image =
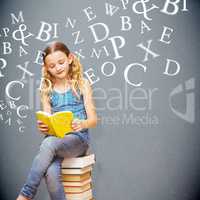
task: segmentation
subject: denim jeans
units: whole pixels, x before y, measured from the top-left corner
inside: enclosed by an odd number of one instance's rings
[[[65,191],[64,193],[64,188],[61,182],[61,163],[64,158],[76,157],[84,155],[87,150],[89,146],[88,143],[80,139],[77,135],[73,134],[68,134],[63,138],[59,138],[52,136],[45,137],[40,145],[40,149],[33,161],[32,166],[29,173],[26,181],[23,187],[20,192],[20,194],[32,200],[36,194],[38,186],[39,186],[42,178],[44,177],[51,200],[66,200]]]

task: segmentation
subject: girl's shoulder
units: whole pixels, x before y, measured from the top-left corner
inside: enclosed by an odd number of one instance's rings
[[[81,89],[85,90],[83,89],[87,90],[90,86],[90,84],[88,80],[89,79],[83,78],[82,87]]]
[[[91,88],[89,81],[87,80],[89,79],[83,78],[82,83],[79,89],[80,89],[81,93],[83,96],[87,94],[88,92],[89,90],[90,92]]]
[[[84,79],[83,90],[82,91],[82,95],[84,100],[88,99],[92,99],[90,98],[94,95],[93,94],[92,88],[90,82],[86,79]]]

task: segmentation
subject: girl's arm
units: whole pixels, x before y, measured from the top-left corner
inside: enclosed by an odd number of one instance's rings
[[[82,120],[81,124],[82,128],[91,128],[96,127],[98,119],[97,121],[97,119],[96,108],[93,100],[92,93],[92,89],[90,85],[88,80],[86,79],[84,79],[83,96],[84,100],[84,104],[87,115],[87,119],[86,120]]]
[[[85,128],[91,128],[96,127],[97,123],[97,117],[96,110],[92,96],[92,89],[87,79],[84,79],[84,85],[82,89],[83,96],[85,109],[87,114],[87,119],[83,120],[73,120],[72,125],[73,130],[75,131],[79,131]]]

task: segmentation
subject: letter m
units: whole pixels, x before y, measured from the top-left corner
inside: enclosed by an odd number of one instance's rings
[[[12,24],[15,24],[15,22],[18,23],[21,21],[22,22],[24,22],[23,15],[22,11],[20,11],[17,18],[15,15],[16,14],[11,13]]]

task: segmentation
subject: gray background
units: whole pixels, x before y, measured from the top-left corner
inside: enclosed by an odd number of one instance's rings
[[[110,52],[110,57],[104,56],[97,60],[86,55],[86,59],[81,59],[85,71],[92,67],[101,80],[93,85],[93,89],[102,87],[106,92],[107,96],[111,97],[110,89],[114,87],[119,89],[123,96],[125,84],[123,73],[126,66],[131,63],[136,62],[142,63],[144,56],[144,51],[135,46],[143,41],[145,45],[147,40],[153,39],[152,49],[161,56],[153,60],[150,55],[147,64],[147,73],[130,73],[131,80],[143,80],[143,89],[159,88],[152,100],[152,110],[137,111],[131,108],[112,111],[107,108],[98,112],[99,117],[116,116],[121,117],[125,114],[133,113],[134,117],[147,114],[157,116],[159,123],[155,126],[132,124],[117,124],[99,123],[97,129],[90,129],[91,141],[91,149],[95,154],[97,159],[93,171],[93,196],[98,200],[122,199],[131,200],[153,200],[157,199],[168,200],[192,200],[198,198],[199,181],[200,175],[199,167],[200,163],[199,154],[200,147],[199,124],[199,67],[198,63],[199,49],[199,13],[200,3],[196,0],[187,0],[188,13],[181,12],[175,16],[168,16],[155,10],[149,15],[154,19],[150,22],[144,21],[152,28],[151,32],[140,36],[140,22],[143,18],[132,11],[131,6],[134,1],[130,1],[130,5],[127,10],[123,10],[120,1],[106,1],[119,6],[120,10],[112,17],[105,15],[105,1],[75,0],[71,1],[25,1],[20,0],[16,1],[7,0],[2,2],[0,10],[1,28],[9,27],[11,32],[17,29],[17,25],[11,25],[10,13],[17,14],[22,9],[25,22],[30,32],[37,34],[40,26],[40,21],[45,21],[49,23],[55,22],[60,23],[59,40],[67,44],[72,52],[81,48],[86,52],[90,52],[93,47],[97,49],[106,44]],[[0,167],[1,177],[1,199],[6,200],[15,199],[26,178],[33,159],[37,152],[42,137],[37,131],[35,124],[34,112],[37,108],[28,111],[28,117],[23,120],[26,128],[24,133],[19,133],[17,124],[13,121],[12,126],[8,127],[1,120],[1,163]],[[10,34],[8,38],[0,37],[1,45],[1,56],[7,60],[8,66],[2,71],[6,76],[0,79],[1,83],[1,99],[4,99],[4,90],[7,83],[21,78],[22,72],[16,68],[17,63],[22,65],[26,60],[30,61],[29,69],[34,75],[34,80],[38,80],[40,76],[40,66],[33,63],[37,50],[45,48],[46,43],[35,39],[35,37],[28,39],[29,46],[25,49],[30,53],[20,58],[18,54],[19,42],[12,39]],[[195,78],[196,82],[195,93],[195,122],[191,124],[181,119],[172,112],[168,104],[169,93],[178,85],[191,78]],[[123,59],[114,60],[112,49],[108,40],[95,44],[87,26],[95,22],[104,22],[110,27],[110,36],[121,35],[126,39],[126,46],[120,50]],[[174,77],[163,76],[167,57],[178,61],[181,66],[181,73]],[[171,45],[165,45],[157,41],[162,33],[163,25],[174,28]],[[113,61],[116,65],[116,73],[111,77],[105,77],[101,72],[100,67],[106,61]],[[120,31],[120,15],[126,15],[131,17],[133,29],[128,32]],[[30,86],[28,82],[23,90],[19,87],[15,92],[23,97],[16,105],[27,104]],[[80,30],[86,42],[74,47],[71,33],[76,30]],[[88,22],[82,10],[88,6],[92,7],[98,17],[94,21]],[[42,180],[35,199],[42,200],[49,199],[45,184]],[[12,55],[2,55],[2,41],[11,41],[13,50]],[[184,113],[185,103],[185,94],[180,94],[174,103],[177,109]],[[67,16],[78,20],[75,30],[64,28]],[[96,104],[98,108],[106,105],[106,100],[97,99]],[[151,1],[162,8],[165,1]],[[15,120],[17,117],[14,111],[11,119]],[[132,90],[134,86],[128,86],[128,93]],[[36,91],[37,87],[35,83],[32,90]],[[96,91],[95,96],[103,95]]]

